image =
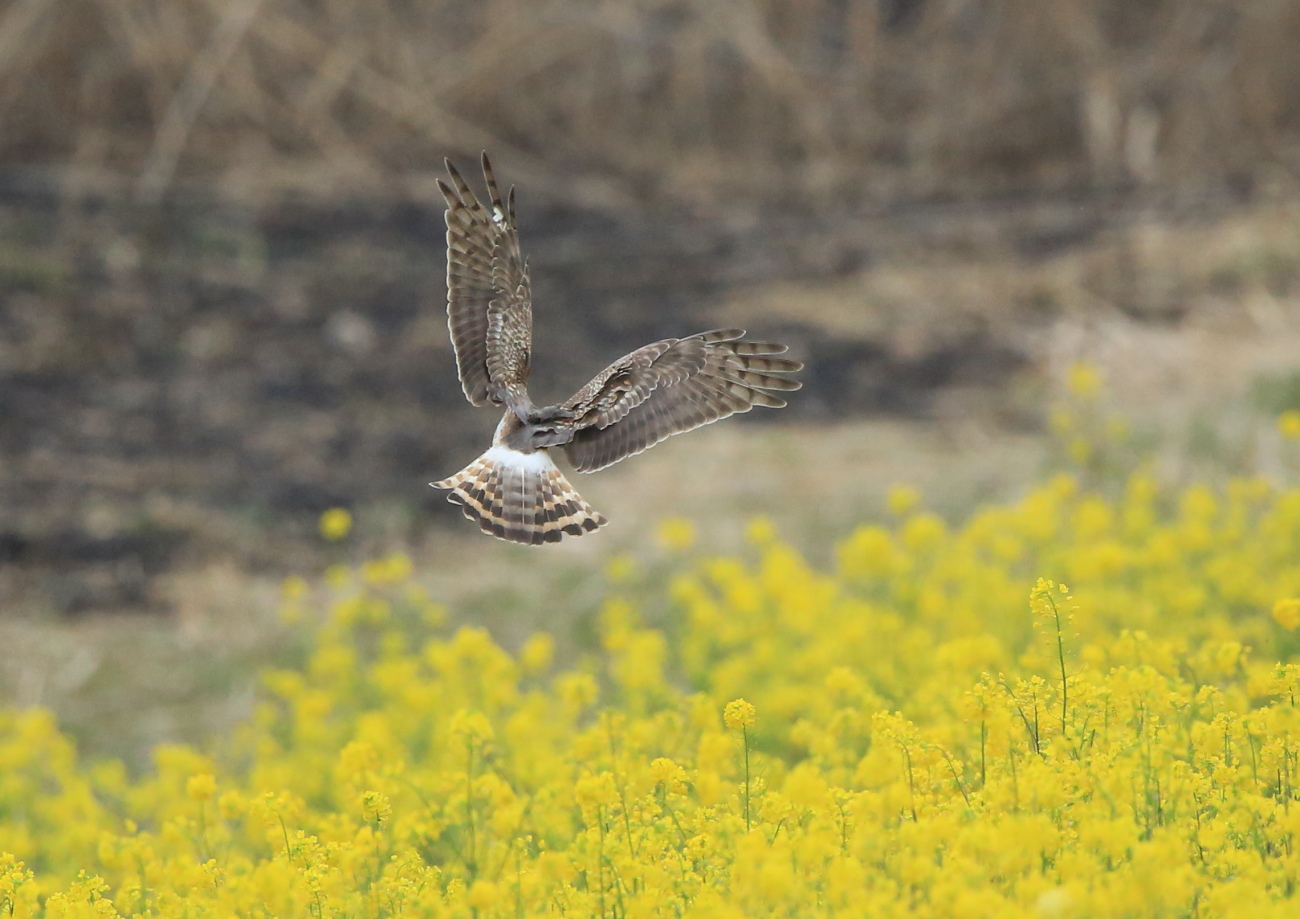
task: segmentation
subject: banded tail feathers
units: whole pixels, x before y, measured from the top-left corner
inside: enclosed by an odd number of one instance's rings
[[[527,454],[502,445],[495,445],[469,465],[451,477],[431,484],[435,487],[451,490],[447,500],[460,505],[465,516],[476,521],[485,532],[502,539],[532,545],[558,541],[565,535],[577,536],[606,524],[606,518],[587,504],[567,480],[543,448]]]

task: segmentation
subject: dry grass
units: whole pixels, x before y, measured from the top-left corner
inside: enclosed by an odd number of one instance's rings
[[[158,200],[177,179],[191,178],[245,195],[304,188],[315,193],[432,192],[424,177],[448,153],[491,148],[514,177],[529,183],[544,179],[605,205],[668,200],[714,207],[728,201],[801,206],[833,200],[890,200],[898,196],[1152,186],[1175,189],[1253,185],[1300,174],[1300,3],[1270,0],[1244,5],[1228,0],[1055,0],[840,2],[833,0],[550,0],[440,0],[364,3],[353,0],[10,0],[0,6],[0,164],[53,166],[130,179],[143,200]]]
[[[1046,256],[1023,251],[1016,241],[1050,233],[1051,217],[1028,215],[994,228],[987,215],[974,211],[950,219],[946,240],[908,233],[897,221],[879,220],[864,223],[857,234],[871,238],[879,256],[874,265],[837,279],[734,286],[715,316],[723,324],[783,323],[800,316],[844,341],[888,341],[897,354],[922,354],[976,331],[989,328],[1015,348],[1044,361],[1043,335],[1078,341],[1053,360],[1103,359],[1085,349],[1085,339],[1099,346],[1120,327],[1147,325],[1177,335],[1189,329],[1270,336],[1287,330],[1287,303],[1300,295],[1300,200],[1285,199],[1237,209],[1211,220],[1172,221],[1138,208]],[[1078,335],[1080,324],[1110,330],[1099,336]]]

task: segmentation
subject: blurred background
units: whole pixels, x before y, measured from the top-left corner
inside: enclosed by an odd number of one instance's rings
[[[199,730],[245,709],[247,684],[230,676],[266,652],[280,579],[338,562],[402,551],[462,616],[521,633],[584,607],[594,571],[615,554],[646,552],[663,513],[690,521],[700,553],[734,549],[750,516],[763,513],[813,558],[883,508],[890,485],[907,481],[949,517],[1017,492],[1053,462],[1069,424],[1052,406],[1105,386],[1108,435],[1158,455],[1171,477],[1213,470],[1282,475],[1276,417],[1300,402],[1300,0],[376,0],[0,0],[0,645],[0,692],[22,704],[52,704],[90,741],[121,750]],[[576,486],[613,521],[600,535],[539,552],[487,539],[428,485],[482,452],[497,418],[463,401],[446,332],[442,200],[434,184],[449,156],[474,183],[482,149],[517,192],[523,248],[531,258],[535,306],[534,397],[558,401],[615,357],[652,340],[730,324],[791,344],[807,385],[786,410],[749,415],[675,440]],[[317,521],[338,506],[356,521],[345,541],[323,540]]]

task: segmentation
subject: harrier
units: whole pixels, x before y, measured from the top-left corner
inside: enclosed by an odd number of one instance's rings
[[[744,330],[724,329],[651,343],[615,361],[563,404],[535,407],[525,387],[530,368],[532,314],[528,267],[518,244],[513,186],[503,202],[486,153],[481,161],[489,199],[484,207],[449,160],[446,164],[452,185],[437,183],[446,200],[448,312],[450,332],[463,391],[471,404],[505,407],[490,448],[461,472],[431,485],[451,491],[447,498],[489,534],[505,540],[534,545],[591,532],[607,521],[583,500],[552,461],[551,448],[561,448],[570,464],[579,472],[590,473],[648,449],[666,438],[758,406],[781,408],[787,403],[775,393],[797,390],[802,384],[786,376],[803,368],[799,362],[773,356],[788,350],[783,344],[743,340]]]

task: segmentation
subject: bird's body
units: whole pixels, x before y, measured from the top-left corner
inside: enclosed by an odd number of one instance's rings
[[[775,356],[787,350],[782,344],[745,341],[742,329],[717,330],[649,344],[614,362],[563,404],[534,407],[525,385],[530,367],[532,311],[527,266],[519,251],[512,190],[503,202],[486,155],[482,161],[490,208],[483,207],[449,161],[452,186],[438,182],[447,201],[449,326],[463,389],[472,405],[494,404],[505,408],[490,449],[459,473],[433,485],[450,490],[448,498],[491,535],[536,545],[591,531],[607,522],[574,491],[549,454],[559,447],[578,472],[593,472],[646,449],[668,437],[758,405],[781,408],[786,402],[774,392],[797,390],[801,384],[783,375],[802,369],[800,363]]]

